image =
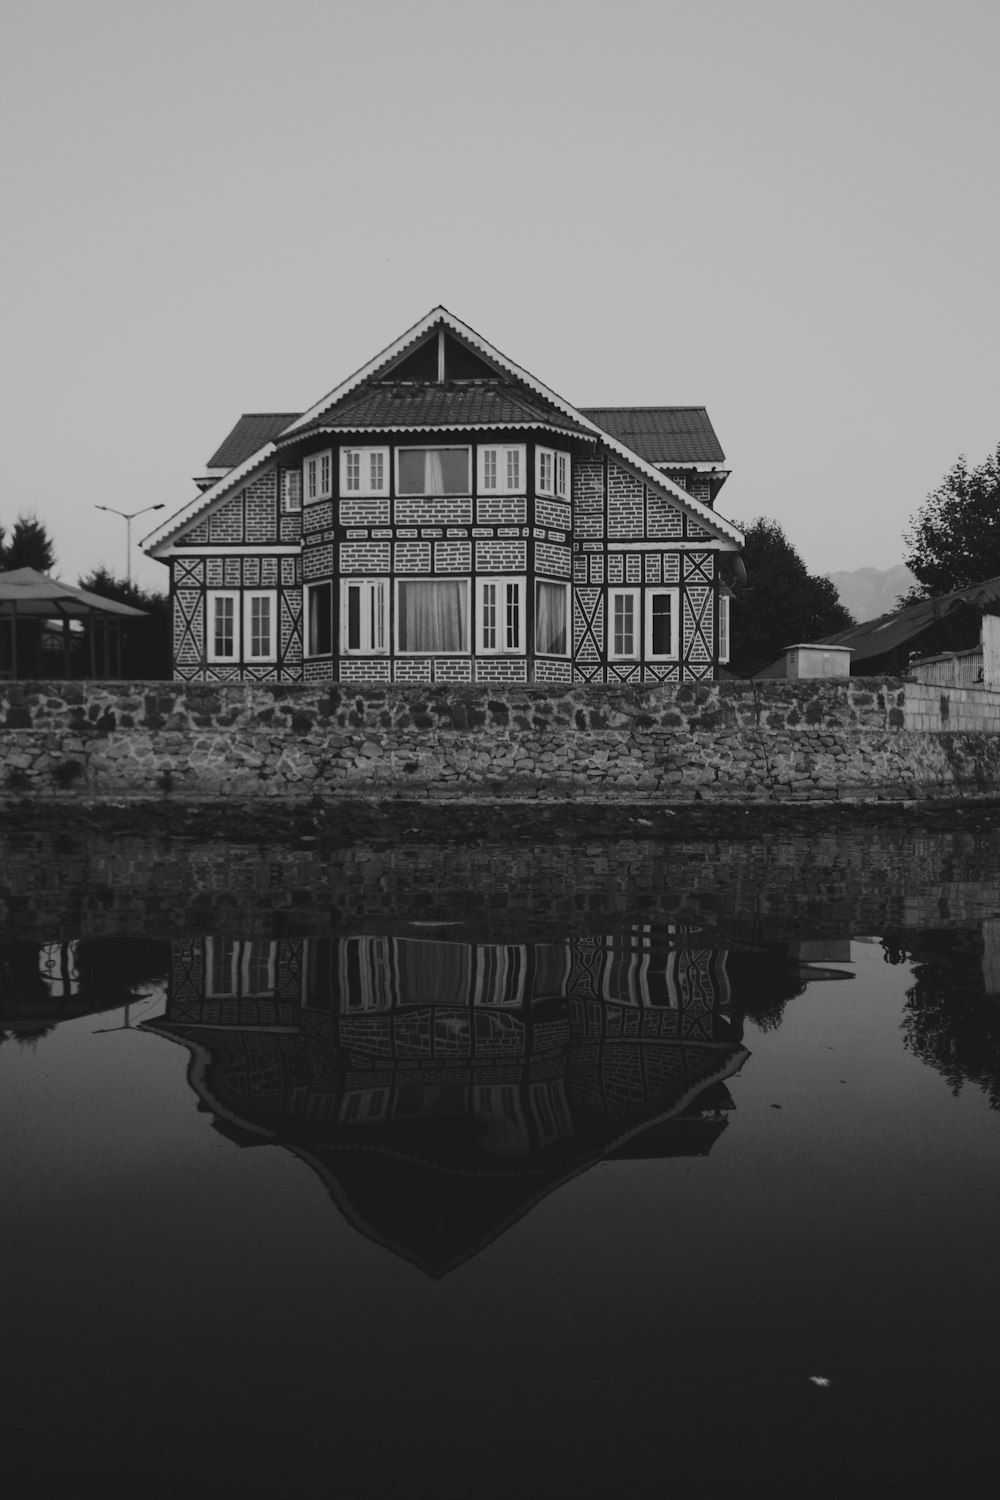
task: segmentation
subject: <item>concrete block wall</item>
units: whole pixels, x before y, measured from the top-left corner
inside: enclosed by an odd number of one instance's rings
[[[745,684],[737,681],[604,687],[556,682],[545,684],[435,682],[281,685],[270,683],[21,683],[0,685],[0,797],[115,797],[159,795],[288,798],[372,795],[440,800],[473,797],[678,802],[816,801],[835,798],[932,797],[1000,793],[1000,693],[970,689],[942,691],[889,678]]]

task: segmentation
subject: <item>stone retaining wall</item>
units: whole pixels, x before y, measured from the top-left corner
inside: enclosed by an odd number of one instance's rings
[[[0,797],[118,798],[136,796],[304,798],[344,796],[594,798],[638,801],[745,800],[949,796],[1000,791],[1000,693],[973,688],[947,690],[892,678],[749,683],[736,681],[635,687],[440,687],[229,685],[162,683],[22,683],[0,684]]]

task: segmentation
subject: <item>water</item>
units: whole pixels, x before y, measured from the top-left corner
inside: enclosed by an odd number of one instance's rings
[[[0,1080],[5,1494],[299,1497],[718,1496],[757,1491],[798,1496],[992,1495],[1000,1099],[1000,842],[995,835],[866,832],[760,842],[242,849],[92,840],[8,840],[0,870]]]

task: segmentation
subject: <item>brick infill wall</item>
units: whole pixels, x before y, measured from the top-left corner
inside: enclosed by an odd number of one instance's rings
[[[311,797],[618,799],[624,801],[804,801],[836,798],[929,797],[1000,793],[1000,692],[971,688],[949,690],[893,679],[849,679],[844,681],[720,682],[613,688],[579,685],[470,687],[140,683],[9,683],[0,685],[0,799],[39,795],[97,799],[168,794],[194,799],[224,796],[299,799]]]

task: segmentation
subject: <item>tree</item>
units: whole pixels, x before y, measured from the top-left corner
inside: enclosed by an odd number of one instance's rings
[[[903,540],[909,550],[904,559],[919,582],[901,604],[946,593],[1000,575],[1000,444],[981,464],[971,467],[963,454],[912,518]]]
[[[128,580],[117,577],[103,565],[79,579],[79,586],[102,597],[145,611],[148,618],[123,620],[123,673],[128,679],[169,679],[172,674],[171,649],[171,613],[169,597],[165,594],[145,589]]]
[[[855,624],[851,614],[839,603],[835,586],[828,580],[810,573],[776,521],[760,516],[747,525],[737,522],[747,538],[742,556],[747,576],[746,584],[736,583],[731,606],[731,669],[742,676],[751,676],[780,657],[788,644],[818,640]]]
[[[0,565],[4,571],[29,567],[48,574],[55,566],[55,556],[53,544],[45,526],[35,517],[22,514],[15,523],[9,542],[4,547],[2,530],[0,530]]]

